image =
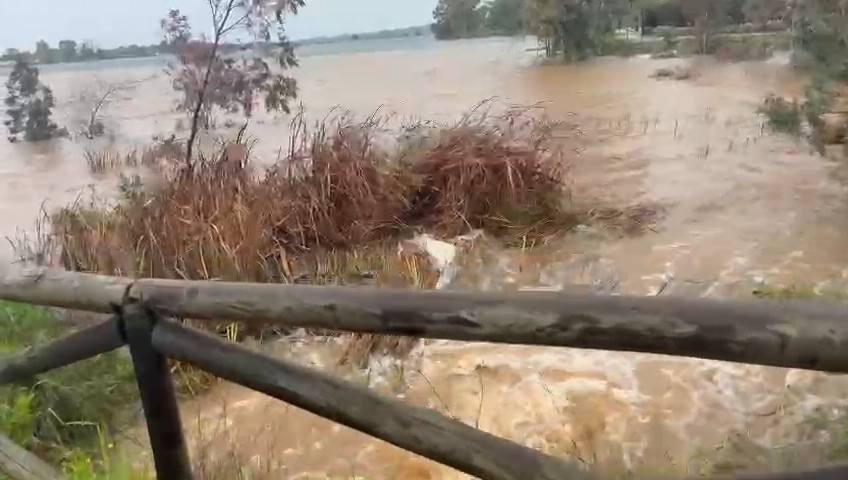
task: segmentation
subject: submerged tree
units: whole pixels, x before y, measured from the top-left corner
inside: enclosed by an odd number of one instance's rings
[[[40,82],[38,69],[19,56],[6,83],[7,95],[5,101],[7,118],[4,122],[9,132],[9,141],[13,142],[18,140],[22,134],[25,141],[38,141],[45,140],[62,135],[63,131],[51,120],[52,110],[54,106],[54,99],[51,89]]]
[[[486,18],[486,26],[489,31],[493,33],[507,35],[512,35],[520,33],[524,27],[524,0],[494,0],[488,4],[488,10]]]
[[[531,33],[535,34],[544,44],[547,56],[551,57],[561,55],[567,60],[582,60],[596,53],[605,37],[613,33],[617,21],[629,12],[628,0],[527,0],[527,26]]]
[[[480,0],[439,0],[433,14],[434,22],[432,30],[437,39],[450,39],[474,37],[480,35],[485,19],[485,12],[480,4]]]
[[[191,165],[194,145],[200,128],[209,126],[213,109],[219,108],[229,112],[240,112],[250,118],[258,96],[264,95],[265,109],[289,112],[289,101],[297,96],[296,81],[282,72],[297,65],[295,54],[283,28],[284,17],[288,13],[296,14],[298,9],[305,4],[305,0],[278,0],[271,2],[260,0],[209,0],[213,29],[211,38],[193,37],[188,19],[177,10],[171,10],[161,24],[166,41],[176,53],[178,62],[169,69],[174,89],[183,94],[177,108],[190,115],[190,133],[186,143],[186,163]],[[225,38],[237,32],[253,39],[252,49],[226,55],[221,52]],[[270,44],[276,56],[277,64],[274,68],[265,61],[266,49],[258,47],[260,42],[265,46]],[[278,41],[271,43],[271,29],[276,24]]]

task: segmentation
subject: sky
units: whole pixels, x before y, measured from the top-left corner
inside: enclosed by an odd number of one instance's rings
[[[150,44],[160,41],[159,20],[172,8],[178,8],[189,17],[195,30],[202,24],[209,28],[207,0],[0,0],[0,19],[4,20],[0,33],[0,49],[10,48],[33,49],[37,40],[44,39],[54,46],[62,39],[89,41],[100,47],[112,47],[124,44]],[[355,33],[425,24],[432,22],[432,12],[437,0],[307,0],[307,6],[287,22],[287,30],[292,39],[348,33]]]

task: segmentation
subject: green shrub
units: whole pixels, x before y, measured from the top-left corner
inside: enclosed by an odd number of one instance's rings
[[[664,51],[676,50],[680,44],[680,40],[673,33],[669,32],[662,33],[662,46]]]
[[[763,105],[758,110],[759,113],[764,115],[767,119],[770,127],[775,131],[799,135],[801,131],[802,113],[802,108],[796,101],[790,102],[780,97],[769,95],[764,101]]]

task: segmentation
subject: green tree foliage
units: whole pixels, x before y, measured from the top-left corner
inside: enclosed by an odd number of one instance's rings
[[[844,82],[848,81],[848,0],[806,0],[796,2],[792,12],[795,47],[805,53],[815,72],[819,75]]]
[[[93,45],[89,42],[82,42],[79,47],[78,59],[82,61],[86,61],[95,59],[97,57],[97,53]]]
[[[687,25],[687,21],[683,14],[679,0],[665,0],[655,3],[646,1],[641,3],[648,4],[640,7],[644,9],[642,13],[643,19],[643,27],[650,28],[662,25],[667,26],[683,26]],[[637,2],[636,6],[640,6]]]
[[[546,54],[550,57],[562,55],[568,61],[581,60],[597,53],[605,38],[612,33],[620,18],[630,12],[628,0],[527,0],[527,26],[529,31],[537,36],[545,46]]]
[[[77,60],[77,42],[70,40],[61,40],[58,45],[58,60],[61,62],[71,62]]]
[[[7,119],[4,123],[9,131],[9,141],[17,141],[22,134],[25,141],[38,141],[50,139],[63,133],[51,119],[52,109],[54,105],[54,98],[51,90],[40,82],[38,69],[23,58],[19,58],[16,63],[6,83],[7,95],[5,102]]]
[[[56,59],[55,52],[46,41],[42,40],[37,42],[34,57],[37,63],[46,64],[55,63]]]
[[[433,12],[434,22],[432,30],[437,39],[450,39],[476,37],[481,34],[485,19],[485,9],[481,8],[480,0],[440,0]]]
[[[713,37],[717,28],[727,23],[731,23],[734,16],[741,16],[741,6],[739,0],[681,0],[681,9],[684,16],[694,26],[698,43],[698,53],[704,54],[713,53],[714,47]]]
[[[15,61],[22,54],[19,50],[15,48],[6,48],[2,56],[0,56],[0,60],[7,61]]]
[[[769,13],[771,6],[766,10],[765,16],[781,16],[791,19],[795,60],[798,65],[808,68],[811,74],[811,80],[805,91],[805,102],[795,108],[798,115],[803,117],[811,128],[810,141],[823,153],[826,144],[838,140],[839,135],[825,120],[824,114],[835,111],[844,114],[844,97],[838,106],[838,97],[845,92],[848,81],[848,0],[787,0],[783,5],[787,8],[781,13],[776,11]],[[773,127],[784,117],[779,115],[775,117],[774,112],[767,111],[768,117]],[[764,105],[769,108],[769,98]]]
[[[486,26],[489,31],[496,34],[513,35],[520,33],[524,28],[524,6],[525,0],[493,0],[488,6],[486,21]]]
[[[788,16],[789,10],[789,6],[786,0],[746,0],[743,7],[744,16],[746,20],[752,23],[760,25],[764,25],[770,21],[775,20],[781,20]]]
[[[646,15],[651,11],[659,8],[669,2],[665,0],[630,0],[630,8],[634,11],[636,18],[636,25],[639,31],[643,33],[646,22]]]

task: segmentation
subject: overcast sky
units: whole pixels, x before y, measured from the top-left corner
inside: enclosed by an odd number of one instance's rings
[[[89,40],[102,47],[112,47],[123,44],[148,44],[160,41],[159,21],[170,8],[178,8],[188,15],[193,26],[208,22],[207,0],[0,0],[0,19],[4,20],[0,32],[0,49],[11,47],[32,49],[37,40],[45,39],[54,47],[60,39]],[[316,36],[354,33],[426,24],[432,21],[432,12],[437,0],[307,0],[307,6],[286,24],[290,35],[294,39]]]

